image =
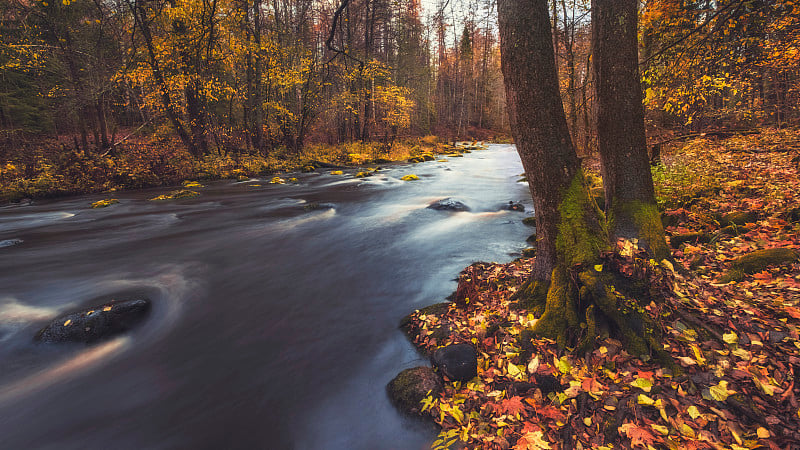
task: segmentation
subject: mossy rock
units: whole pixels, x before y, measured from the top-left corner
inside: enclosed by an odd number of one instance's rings
[[[688,243],[692,244],[703,243],[707,243],[711,241],[711,237],[709,234],[702,232],[690,232],[692,233],[687,233],[675,235],[670,237],[670,244],[673,248],[677,248],[684,244]]]
[[[747,223],[754,223],[758,221],[759,217],[757,213],[752,211],[745,211],[741,212],[733,212],[722,215],[719,219],[719,222],[721,226],[737,225],[741,226]]]
[[[316,167],[312,165],[309,165],[302,167],[302,172],[307,173],[315,172],[316,168]]]
[[[435,398],[443,391],[443,382],[440,376],[429,367],[422,366],[404,370],[388,383],[387,390],[389,397],[393,404],[405,414],[414,415],[422,415],[422,408],[421,401],[427,397],[429,393]]]
[[[278,176],[276,176],[272,178],[269,183],[272,184],[284,184],[285,182],[286,181],[282,178]]]
[[[771,265],[778,265],[787,263],[800,261],[800,253],[796,250],[788,248],[774,248],[758,250],[742,256],[734,260],[729,271],[717,282],[722,283],[728,283],[732,281],[741,281],[747,275],[759,272]]]
[[[188,180],[183,182],[183,186],[186,188],[197,188],[204,187],[202,184],[197,181],[190,181]]]
[[[370,177],[374,175],[372,172],[366,171],[361,171],[363,172],[359,172],[354,175],[355,178],[363,178]]]
[[[527,239],[526,237],[526,242],[533,244],[535,244],[537,241],[537,235],[536,233],[532,233]]]
[[[419,180],[419,176],[413,174],[409,174],[402,177],[401,178],[402,181],[410,181]]]
[[[532,217],[526,217],[526,218],[522,220],[522,223],[527,226],[535,227],[536,225],[536,220],[535,216],[530,216]]]
[[[119,199],[106,199],[98,201],[92,203],[91,206],[93,208],[104,208],[119,203]]]
[[[407,160],[410,163],[420,163],[425,161],[424,157],[416,156],[414,157],[412,157]]]
[[[249,181],[250,179],[251,178],[245,175],[240,175],[237,177],[237,181],[242,182]]]
[[[420,157],[425,161],[431,161],[435,160],[435,156],[433,154],[429,153],[424,153],[419,156]]]
[[[536,253],[536,249],[532,247],[530,248],[526,248],[522,250],[522,256],[525,258],[530,258],[535,257]]]
[[[729,225],[719,230],[719,235],[728,236],[734,237],[746,232],[750,231],[750,228],[745,226]]]
[[[177,199],[190,198],[199,196],[200,194],[194,191],[184,189],[180,190],[176,190],[169,193],[160,195],[151,199],[151,201],[172,200]]]
[[[339,170],[335,170],[330,172],[330,175],[343,175],[344,173],[343,171]]]

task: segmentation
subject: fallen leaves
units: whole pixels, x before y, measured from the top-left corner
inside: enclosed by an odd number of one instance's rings
[[[635,241],[620,241],[618,252],[594,270],[637,274],[647,280],[660,269],[674,275],[670,302],[643,306],[663,327],[663,347],[682,370],[678,374],[652,360],[645,362],[626,353],[622,342],[602,337],[587,358],[559,349],[554,342],[525,333],[536,320],[530,312],[510,310],[510,297],[527,280],[531,259],[524,258],[507,264],[475,263],[460,275],[458,300],[441,313],[412,315],[411,334],[416,345],[429,350],[451,342],[472,342],[480,352],[478,378],[469,384],[449,383],[440,398],[431,399],[429,411],[443,428],[439,448],[459,442],[465,448],[559,449],[568,435],[573,447],[592,448],[800,448],[800,385],[794,381],[800,370],[800,263],[771,266],[730,285],[713,284],[738,256],[764,248],[800,248],[800,224],[786,221],[784,211],[800,206],[800,180],[795,169],[785,169],[786,155],[767,152],[754,154],[727,153],[723,144],[706,143],[694,149],[700,170],[714,170],[720,189],[667,213],[671,233],[703,232],[716,236],[708,242],[684,244],[673,252],[674,260],[637,267],[630,264],[639,250]],[[737,236],[716,234],[721,226],[712,212],[728,213],[734,211],[758,211],[758,220],[738,229]],[[714,160],[706,165],[701,158]]]

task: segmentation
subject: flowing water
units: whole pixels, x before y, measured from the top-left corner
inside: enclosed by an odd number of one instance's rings
[[[263,180],[209,183],[196,198],[172,201],[147,201],[168,189],[118,193],[120,203],[100,210],[89,207],[100,195],[0,208],[0,448],[17,449],[230,449],[427,449],[436,432],[398,414],[388,401],[384,386],[402,369],[426,364],[397,327],[401,318],[415,309],[444,300],[455,288],[454,278],[466,265],[479,260],[509,261],[521,250],[531,230],[520,223],[526,213],[501,210],[509,200],[522,201],[529,212],[532,207],[526,184],[516,182],[523,169],[513,146],[492,145],[489,149],[442,161],[392,166],[365,180],[328,173],[297,174],[299,183],[278,185]],[[57,315],[110,300],[144,296],[154,301],[150,318],[132,333],[91,346],[34,344],[36,331]],[[458,198],[472,209],[468,212],[435,211],[425,206],[444,197]],[[419,181],[400,181],[408,173],[418,174]]]

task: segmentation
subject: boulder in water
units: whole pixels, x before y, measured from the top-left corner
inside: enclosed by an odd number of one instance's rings
[[[35,337],[36,341],[48,343],[71,342],[91,343],[103,340],[131,330],[146,318],[151,308],[151,302],[147,299],[133,299],[135,300],[113,301],[108,303],[61,316],[55,319],[48,325],[40,330]]]
[[[467,205],[460,201],[450,198],[446,198],[444,199],[438,200],[430,204],[428,208],[436,210],[445,211],[470,211],[470,209]]]
[[[446,345],[438,349],[434,352],[431,358],[433,365],[439,369],[442,374],[454,381],[468,381],[477,376],[477,353],[475,349],[472,345],[465,343]]]
[[[421,414],[422,405],[420,403],[428,394],[429,391],[435,398],[442,390],[443,386],[442,378],[429,367],[422,366],[404,370],[397,375],[387,386],[387,391],[391,401],[395,406],[406,414],[417,415]]]
[[[511,211],[516,211],[522,212],[526,211],[524,205],[519,202],[509,201],[508,204],[504,205],[503,209],[505,209]]]

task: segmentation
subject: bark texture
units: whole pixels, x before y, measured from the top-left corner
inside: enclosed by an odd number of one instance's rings
[[[656,206],[654,191],[646,145],[642,92],[638,67],[637,12],[638,0],[593,0],[592,12],[593,64],[595,74],[597,101],[597,128],[598,148],[601,156],[606,208],[610,219],[609,226],[612,237],[638,238],[655,258],[659,260],[670,256],[664,238],[664,232]]]
[[[499,0],[498,5],[502,70],[504,77],[512,131],[528,180],[536,214],[537,256],[532,275],[534,280],[548,281],[558,259],[556,243],[561,215],[559,209],[563,196],[576,176],[580,175],[580,163],[570,138],[559,90],[553,50],[547,1]]]

